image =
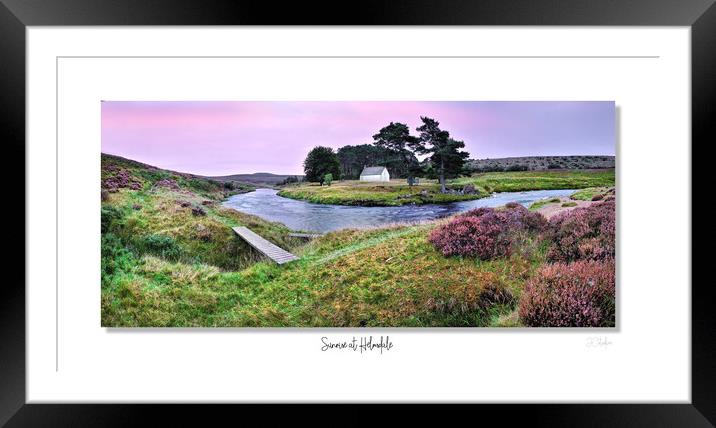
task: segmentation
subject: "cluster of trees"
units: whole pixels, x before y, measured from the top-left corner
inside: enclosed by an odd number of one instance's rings
[[[427,117],[421,117],[422,125],[416,128],[417,136],[411,135],[409,127],[404,123],[393,122],[379,130],[373,137],[373,144],[341,147],[336,154],[330,147],[317,146],[310,151],[304,163],[304,170],[307,181],[325,183],[339,178],[356,179],[364,166],[386,166],[393,176],[407,178],[409,185],[413,185],[415,177],[419,175],[438,178],[441,185],[441,191],[446,192],[445,179],[457,177],[462,171],[464,164],[469,156],[467,152],[460,150],[465,147],[464,142],[451,138],[449,132],[440,128],[438,121]],[[423,162],[418,162],[418,156],[427,156]]]
[[[337,156],[340,164],[341,178],[350,180],[358,179],[364,166],[383,166],[387,167],[393,177],[402,178],[407,178],[407,168],[405,164],[399,160],[395,153],[385,148],[370,144],[362,144],[360,145],[350,145],[339,148],[337,152]],[[414,158],[413,162],[417,163],[418,159]]]
[[[294,175],[295,176],[289,176],[287,177],[278,184],[282,185],[286,185],[291,184],[298,183],[301,181],[302,181],[299,177]]]
[[[304,161],[304,168],[305,180],[311,182],[319,182],[322,186],[326,180],[330,186],[331,180],[340,178],[340,163],[336,154],[331,147],[317,146],[310,151]]]

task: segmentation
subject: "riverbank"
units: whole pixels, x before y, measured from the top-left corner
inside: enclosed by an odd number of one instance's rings
[[[451,181],[450,186],[458,186],[473,185],[477,188],[483,189],[489,192],[512,192],[536,190],[579,189],[598,187],[613,187],[615,183],[615,169],[591,169],[589,170],[554,170],[507,172],[494,172],[475,174],[470,177],[462,177]]]
[[[439,185],[432,180],[426,183],[410,186],[406,185],[405,180],[394,180],[380,183],[351,180],[349,181],[337,181],[329,186],[322,186],[312,183],[289,186],[285,187],[278,192],[279,196],[321,204],[359,206],[377,207],[397,206],[417,204],[437,204],[479,199],[490,195],[486,192],[477,190],[471,193],[466,193],[456,190],[450,193],[441,194]]]
[[[616,196],[614,187],[593,187],[583,189],[573,193],[568,197],[559,197],[547,198],[536,201],[529,206],[529,210],[539,213],[549,219],[565,211],[570,211],[579,208],[585,208],[603,201],[615,200]]]
[[[496,172],[477,174],[452,180],[448,184],[451,193],[443,194],[435,180],[429,180],[411,187],[406,184],[404,180],[393,180],[383,183],[371,183],[356,181],[338,181],[329,186],[322,186],[315,184],[304,184],[288,186],[279,191],[279,196],[321,204],[363,206],[399,206],[411,204],[438,204],[478,199],[486,197],[496,192],[513,192],[537,190],[578,189],[596,187],[614,186],[615,174],[613,168],[604,170],[560,170],[509,172]]]

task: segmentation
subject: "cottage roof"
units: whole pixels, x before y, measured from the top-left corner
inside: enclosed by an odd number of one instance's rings
[[[382,166],[378,166],[376,167],[365,167],[361,173],[361,176],[372,175],[381,175],[384,169],[385,171],[386,167]]]

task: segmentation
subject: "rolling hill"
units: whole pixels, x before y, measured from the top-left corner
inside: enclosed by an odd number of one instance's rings
[[[267,185],[276,185],[282,183],[287,177],[296,177],[300,179],[304,176],[275,174],[266,172],[256,172],[258,173],[246,174],[238,174],[223,176],[206,177],[206,178],[222,182],[227,182],[231,181],[243,183],[248,183],[258,185],[264,184]]]
[[[596,169],[615,168],[615,157],[606,155],[592,156],[586,156],[576,155],[574,156],[539,156],[517,157],[469,160],[466,165],[467,169],[473,172],[519,171],[557,169]]]

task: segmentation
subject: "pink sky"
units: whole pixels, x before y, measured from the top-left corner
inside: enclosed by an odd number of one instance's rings
[[[184,172],[214,176],[240,173],[269,172],[281,174],[303,174],[302,163],[309,150],[318,145],[333,147],[372,143],[372,135],[392,121],[407,123],[415,136],[422,115],[434,118],[456,139],[463,140],[472,159],[540,155],[615,155],[615,107],[612,101],[580,102],[352,102],[285,102],[223,101],[151,102],[103,101],[102,106],[102,152],[121,156],[163,168]]]

